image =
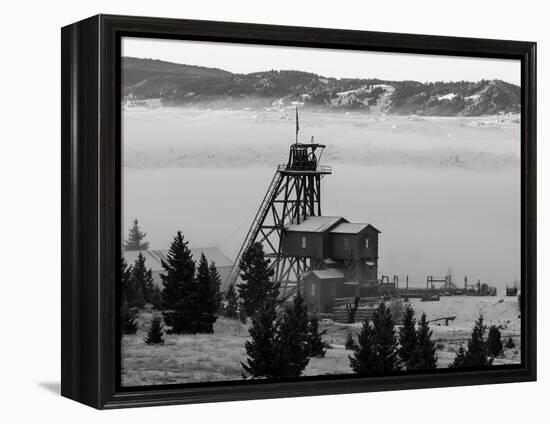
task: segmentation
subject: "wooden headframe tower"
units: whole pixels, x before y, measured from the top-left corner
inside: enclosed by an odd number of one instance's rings
[[[239,251],[228,279],[228,284],[235,283],[239,275],[239,264],[242,256],[253,243],[258,242],[263,244],[266,257],[270,259],[270,265],[274,271],[273,280],[280,284],[281,297],[285,299],[293,295],[296,289],[296,284],[303,272],[311,269],[310,259],[282,255],[281,242],[281,235],[287,225],[298,224],[310,216],[321,216],[321,177],[332,173],[330,166],[324,166],[319,164],[325,145],[316,143],[311,138],[311,143],[298,143],[299,120],[296,113],[296,142],[290,146],[289,155],[287,163],[278,165],[276,171]]]

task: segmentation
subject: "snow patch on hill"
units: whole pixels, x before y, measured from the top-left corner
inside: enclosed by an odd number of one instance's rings
[[[344,91],[335,93],[335,96],[330,98],[330,101],[329,105],[333,107],[346,107],[367,108],[371,111],[382,111],[389,107],[391,102],[390,98],[396,89],[392,86],[387,84],[374,84],[372,85],[365,85],[353,90]]]
[[[442,100],[451,100],[453,99],[458,95],[454,93],[447,93],[449,94],[438,96],[437,95],[437,99],[441,101]]]

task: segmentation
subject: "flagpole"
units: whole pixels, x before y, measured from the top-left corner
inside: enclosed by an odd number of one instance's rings
[[[297,145],[298,141],[299,123],[298,112],[298,106],[296,106],[296,140],[295,142]]]

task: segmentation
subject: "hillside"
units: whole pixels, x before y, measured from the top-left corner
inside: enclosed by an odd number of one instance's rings
[[[181,86],[184,86],[194,80],[202,80],[215,77],[228,77],[232,75],[230,72],[224,71],[219,69],[173,63],[150,59],[143,59],[128,57],[123,57],[122,60],[123,77],[122,84],[125,93],[137,93],[141,98],[158,97],[159,94]]]
[[[236,74],[219,69],[165,62],[157,60],[124,57],[122,61],[123,73],[123,88],[126,101],[131,104],[136,101],[154,98],[160,99],[164,106],[191,105],[213,107],[242,107],[279,109],[297,103],[311,109],[357,110],[404,115],[447,116],[478,116],[486,114],[515,113],[520,112],[520,87],[498,80],[420,83],[415,81],[386,81],[375,79],[344,79],[328,78],[312,73],[290,70],[256,72],[248,74]]]

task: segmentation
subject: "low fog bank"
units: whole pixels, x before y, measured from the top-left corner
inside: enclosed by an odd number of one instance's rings
[[[342,112],[329,113],[301,112],[299,140],[308,143],[313,135],[317,142],[328,145],[323,157],[327,164],[340,163],[362,165],[375,165],[379,164],[482,169],[519,167],[519,152],[520,126],[516,115],[496,116],[475,118],[469,117],[460,118],[408,117]],[[126,108],[124,112],[124,165],[133,168],[193,167],[237,168],[261,163],[270,166],[286,161],[289,146],[295,139],[294,110],[266,111],[203,110],[182,108]]]
[[[519,124],[501,117],[469,118],[413,118],[360,115],[304,113],[300,115],[301,140],[306,141],[313,134],[316,141],[328,144],[321,162],[333,166],[333,174],[323,180],[322,196],[324,215],[341,215],[352,221],[371,223],[382,231],[380,245],[380,272],[389,275],[409,275],[412,282],[423,283],[428,274],[441,275],[452,269],[455,280],[460,282],[466,274],[472,284],[478,279],[501,288],[520,275],[520,217]],[[167,248],[175,232],[181,228],[192,247],[218,245],[231,259],[235,255],[273,175],[277,163],[287,162],[289,144],[294,140],[294,116],[250,112],[131,108],[124,111],[124,144],[123,225],[126,230],[134,216],[138,218],[153,248]]]

